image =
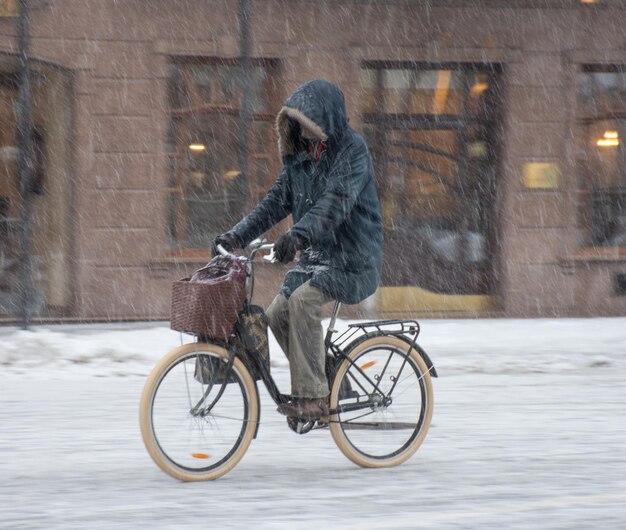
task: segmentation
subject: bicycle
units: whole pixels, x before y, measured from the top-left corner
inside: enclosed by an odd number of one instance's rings
[[[277,405],[291,399],[290,395],[281,393],[268,368],[259,356],[241,358],[231,340],[221,341],[196,336],[196,342],[181,345],[163,357],[154,367],[145,384],[140,403],[140,422],[143,441],[154,462],[167,474],[182,481],[214,480],[231,471],[244,455],[259,429],[260,405],[257,383],[250,372],[259,374],[270,396]],[[288,419],[289,428],[301,435],[316,429],[329,429],[336,445],[349,460],[362,467],[387,467],[401,464],[413,455],[426,437],[433,411],[432,377],[438,377],[433,363],[416,341],[421,328],[416,320],[384,320],[349,324],[345,331],[333,339],[340,303],[336,301],[325,337],[326,367],[331,391],[329,417],[312,420]],[[246,264],[248,293],[251,299],[254,278],[253,260],[258,252],[272,250],[273,244],[252,244],[249,257],[237,256]],[[199,362],[218,367],[209,381],[198,379],[195,369]]]

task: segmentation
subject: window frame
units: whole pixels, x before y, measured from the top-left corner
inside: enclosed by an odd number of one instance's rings
[[[394,128],[421,130],[451,130],[463,137],[466,133],[469,124],[478,124],[485,127],[496,128],[502,124],[504,100],[501,93],[496,96],[494,105],[487,110],[487,114],[483,117],[472,115],[465,99],[456,114],[412,113],[386,113],[383,72],[394,69],[405,69],[415,71],[450,71],[462,73],[462,92],[466,97],[470,89],[469,85],[472,74],[487,74],[498,83],[502,78],[504,68],[501,63],[453,62],[387,61],[368,61],[361,62],[361,72],[369,70],[374,72],[372,78],[374,97],[379,110],[371,113],[361,107],[361,119],[363,126],[375,126],[375,141],[369,146],[374,154],[379,153],[382,158],[376,171],[380,175],[387,175],[387,162],[390,156],[389,146],[395,142],[389,140],[388,135],[384,130],[390,131]],[[466,244],[461,245],[461,261],[455,271],[449,271],[448,279],[454,276],[452,283],[464,284],[465,288],[459,287],[458,294],[493,294],[498,292],[498,266],[497,243],[499,227],[497,209],[497,192],[495,181],[501,169],[501,142],[495,133],[490,147],[493,157],[493,169],[492,208],[487,223],[492,226],[486,235],[485,247],[487,256],[478,266],[469,265],[470,260]],[[422,151],[452,159],[462,165],[467,165],[467,158],[432,147],[415,143]],[[389,279],[389,285],[407,284],[407,280],[402,273],[395,273]],[[434,292],[446,292],[440,284],[431,278]],[[430,174],[430,168],[413,165],[420,170]]]
[[[576,216],[577,246],[576,254],[582,257],[586,256],[593,257],[626,257],[626,242],[622,245],[610,245],[594,244],[594,218],[596,214],[593,203],[598,195],[604,194],[611,200],[616,193],[622,197],[618,199],[623,205],[617,209],[626,210],[626,172],[620,180],[620,174],[616,172],[616,178],[624,183],[613,186],[598,186],[590,172],[590,160],[594,157],[590,152],[585,127],[598,121],[622,120],[626,121],[626,110],[610,110],[606,113],[590,115],[583,113],[580,88],[581,84],[580,76],[585,74],[604,73],[621,73],[626,81],[626,63],[599,64],[590,62],[578,65],[576,72],[576,104],[575,121],[577,129],[576,140],[577,150],[576,169],[578,177],[576,188]],[[619,138],[619,149],[624,151],[626,138]],[[625,156],[618,153],[617,156]]]
[[[166,210],[164,231],[166,256],[193,258],[206,255],[209,246],[190,246],[188,233],[189,219],[184,207],[185,193],[182,177],[187,167],[187,150],[180,145],[172,147],[170,128],[177,122],[189,124],[193,116],[230,116],[236,120],[240,119],[242,110],[240,89],[236,89],[231,103],[217,103],[195,102],[192,106],[174,107],[171,97],[171,84],[172,76],[170,68],[197,66],[227,67],[238,68],[242,62],[237,58],[225,58],[214,56],[195,56],[173,55],[168,58],[167,94],[166,108],[167,116],[165,145],[166,173],[164,191]],[[273,182],[279,168],[274,127],[275,115],[274,110],[279,100],[279,81],[281,69],[280,61],[275,58],[252,58],[251,68],[263,67],[266,73],[265,85],[262,90],[267,94],[266,107],[263,111],[251,111],[250,116],[248,162],[249,174],[245,182],[245,203],[241,213],[242,217],[262,197]],[[266,139],[264,151],[260,151],[257,143],[256,126],[259,122],[267,124],[269,132]],[[256,168],[258,159],[264,161],[267,171],[260,183]],[[186,233],[183,237],[177,235],[181,231]],[[235,157],[239,156],[237,147],[234,153]],[[176,132],[172,135],[176,140]]]

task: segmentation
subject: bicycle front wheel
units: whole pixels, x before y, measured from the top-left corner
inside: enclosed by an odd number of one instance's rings
[[[331,389],[330,406],[338,412],[330,417],[330,428],[334,441],[347,458],[363,467],[388,467],[401,464],[413,455],[425,438],[432,418],[433,406],[432,380],[427,366],[417,351],[404,341],[394,336],[383,336],[366,339],[347,352],[348,359],[344,359],[339,366]]]
[[[177,348],[163,358],[154,368],[147,380],[141,397],[140,408],[140,424],[143,441],[154,462],[167,474],[182,481],[212,480],[222,476],[233,468],[242,458],[254,437],[259,418],[259,401],[256,386],[248,371],[237,357],[229,374],[224,374],[229,352],[220,346],[207,343],[190,343]]]

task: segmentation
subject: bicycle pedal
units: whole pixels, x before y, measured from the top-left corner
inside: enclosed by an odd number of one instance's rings
[[[287,423],[289,428],[298,434],[305,434],[311,431],[315,425],[316,421],[314,420],[305,420],[294,417],[287,417]]]

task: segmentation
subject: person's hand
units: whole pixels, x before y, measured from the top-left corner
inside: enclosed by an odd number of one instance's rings
[[[274,253],[276,260],[282,263],[287,263],[293,260],[297,251],[302,247],[302,243],[299,237],[291,232],[287,232],[279,237],[274,244]]]
[[[227,232],[223,234],[218,236],[212,241],[211,245],[212,255],[215,256],[220,255],[220,254],[216,246],[220,245],[228,252],[232,252],[234,249],[241,248],[242,244],[241,240],[237,235],[232,232]]]

